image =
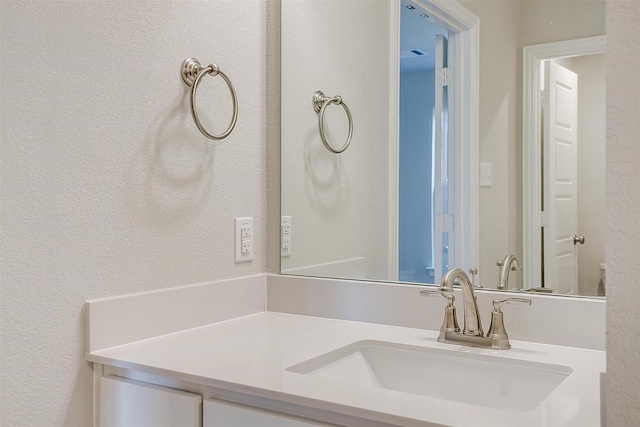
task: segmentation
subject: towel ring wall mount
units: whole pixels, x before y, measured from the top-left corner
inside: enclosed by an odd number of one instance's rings
[[[227,76],[221,71],[217,65],[213,63],[204,68],[196,58],[186,58],[181,65],[181,75],[184,83],[191,87],[190,96],[190,107],[192,116],[197,127],[203,135],[212,140],[220,140],[225,138],[231,133],[235,126],[237,120],[238,110],[237,96],[233,85]],[[227,129],[222,134],[214,135],[205,130],[197,114],[196,105],[196,92],[202,78],[209,73],[213,76],[221,76],[229,88],[232,100],[232,119]]]
[[[351,142],[353,131],[353,121],[351,113],[341,96],[329,97],[324,95],[323,91],[316,91],[313,95],[312,102],[314,111],[319,114],[318,121],[319,131],[321,139],[325,147],[332,153],[339,154],[345,151]],[[349,130],[347,140],[341,148],[337,149],[333,148],[326,138],[324,127],[324,115],[326,107],[331,104],[341,105],[346,112],[349,124]]]

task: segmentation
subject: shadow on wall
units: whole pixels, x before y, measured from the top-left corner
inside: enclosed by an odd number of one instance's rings
[[[317,210],[327,217],[339,215],[341,211],[340,207],[347,206],[350,186],[348,180],[348,175],[345,171],[341,156],[329,152],[320,141],[319,131],[316,126],[305,135],[304,143],[305,175],[304,179],[306,191],[309,200]]]
[[[199,208],[205,205],[211,193],[213,177],[212,167],[214,146],[197,131],[189,110],[189,88],[185,87],[183,93],[175,97],[169,109],[156,115],[147,131],[144,142],[129,168],[129,176],[126,181],[131,187],[127,190],[129,211],[134,217],[131,221],[138,226],[150,224],[159,228],[173,227],[177,224],[189,221],[201,211]],[[206,117],[202,117],[205,127],[210,126]]]

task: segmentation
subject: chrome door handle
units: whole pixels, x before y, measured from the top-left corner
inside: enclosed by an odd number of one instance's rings
[[[578,243],[583,244],[585,243],[585,237],[581,235],[582,236],[574,235],[572,236],[574,245],[577,245]]]

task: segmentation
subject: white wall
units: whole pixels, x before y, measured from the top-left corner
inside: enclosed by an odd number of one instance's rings
[[[606,142],[606,109],[606,91],[604,54],[571,59],[579,73],[579,144],[578,179],[579,183],[578,198],[579,209],[578,218],[579,233],[590,237],[579,249],[579,283],[581,295],[598,295],[598,286],[601,274],[600,265],[605,260],[606,224]]]
[[[521,46],[532,45],[601,35],[605,34],[605,0],[521,0]]]
[[[85,299],[209,281],[264,272],[265,190],[264,1],[217,1],[201,2],[106,2],[1,1],[2,212],[2,378],[2,426],[87,426],[91,424],[91,368],[83,362],[84,339],[82,305]],[[212,144],[198,133],[189,114],[187,90],[179,75],[180,63],[191,55],[207,64],[215,61],[236,85],[240,107],[237,127],[228,139]],[[213,130],[222,131],[230,114],[226,91],[218,79],[206,77],[201,85],[199,103],[209,126],[214,116]],[[254,216],[256,259],[249,264],[233,264],[233,217]]]
[[[498,280],[498,268],[495,263],[510,253],[515,254],[522,260],[521,244],[520,173],[520,107],[521,99],[519,86],[521,70],[518,45],[520,26],[520,3],[511,1],[485,1],[472,0],[461,2],[480,18],[480,65],[479,78],[480,90],[479,161],[492,164],[493,182],[491,187],[479,187],[479,282],[486,287],[496,287]],[[520,289],[520,274],[511,273],[509,286]]]
[[[637,282],[640,275],[639,257],[640,253],[640,172],[638,168],[640,161],[640,74],[640,1],[607,0],[607,43],[606,64],[607,86],[607,247],[606,252],[607,274],[607,382],[606,393],[608,426],[634,426],[640,419],[640,311],[637,306],[640,299],[640,287]]]
[[[292,216],[292,244],[291,255],[282,259],[282,271],[303,270],[307,274],[343,277],[387,278],[388,252],[389,123],[390,39],[390,3],[359,0],[319,2],[284,1],[282,5],[282,98],[282,215]],[[353,116],[353,141],[343,154],[330,153],[321,143],[318,128],[318,115],[311,106],[312,94],[319,89],[329,96],[341,95]],[[332,105],[326,110],[325,121],[333,147],[340,148],[346,140],[348,132],[347,116],[341,106]],[[356,269],[333,263],[363,257],[365,263]],[[331,263],[311,271],[308,266]]]

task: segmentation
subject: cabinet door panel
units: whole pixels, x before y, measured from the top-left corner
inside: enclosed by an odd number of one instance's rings
[[[276,413],[256,408],[234,404],[226,402],[214,400],[205,400],[203,406],[203,427],[308,427],[335,427],[334,425]]]
[[[201,427],[202,396],[182,391],[113,376],[108,376],[101,379],[100,390],[100,427]]]

